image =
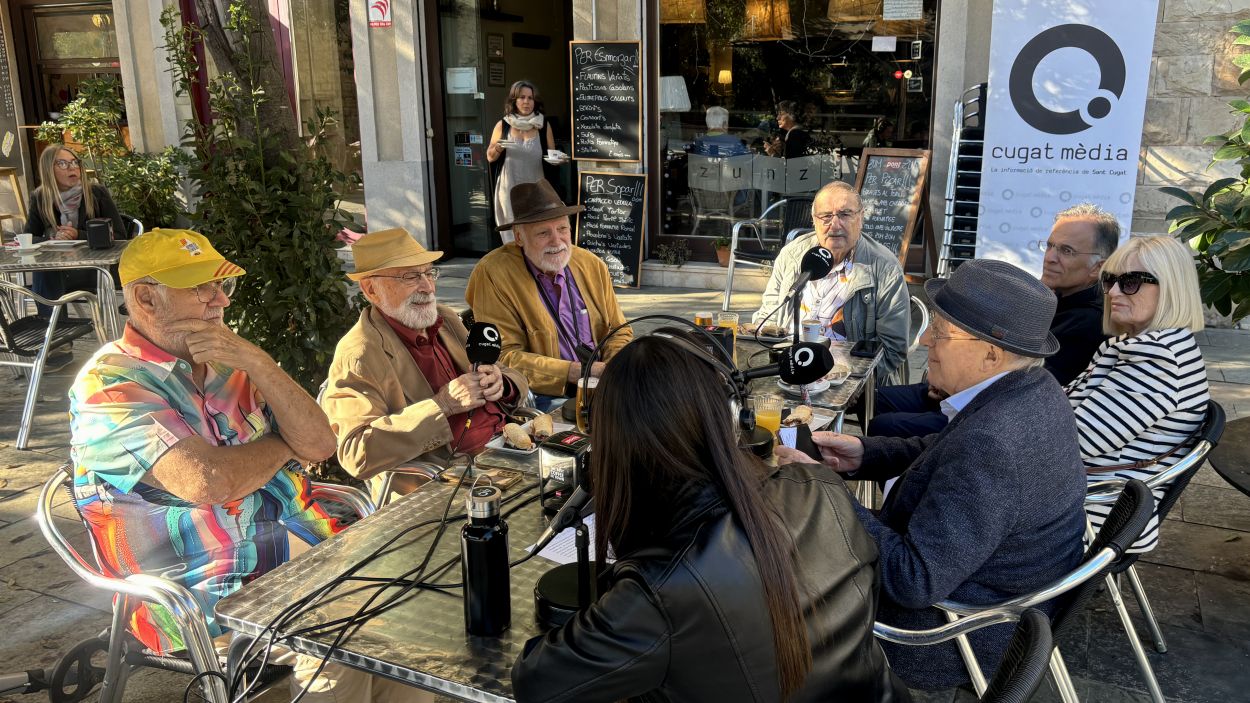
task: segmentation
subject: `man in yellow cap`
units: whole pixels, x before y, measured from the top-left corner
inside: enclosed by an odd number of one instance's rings
[[[468,333],[455,312],[436,303],[436,282],[440,270],[432,265],[443,253],[424,249],[405,229],[397,228],[366,234],[352,246],[356,269],[347,275],[358,283],[370,304],[337,346],[321,402],[338,440],[339,463],[357,478],[370,481],[374,496],[379,499],[384,473],[415,459],[446,466],[455,454],[476,454],[507,423],[502,405],[513,404],[529,390],[522,374],[495,364],[472,368],[465,350]],[[408,493],[420,486],[428,477],[399,472],[391,484],[392,495]]]
[[[188,588],[198,602],[213,637],[224,635],[214,616],[215,602],[289,559],[288,532],[313,545],[341,530],[339,523],[311,500],[306,479],[297,470],[301,462],[319,461],[334,453],[334,435],[315,401],[262,350],[240,337],[223,324],[223,313],[243,269],[222,257],[203,235],[187,230],[155,229],[132,241],[120,259],[119,272],[130,317],[121,338],[102,347],[81,371],[70,390],[71,448],[77,508],[90,526],[104,571],[125,575],[138,572],[161,573]],[[142,643],[160,654],[184,648],[172,616],[155,604],[140,604],[127,625]],[[378,690],[369,676],[331,663],[304,701],[367,700]],[[305,687],[320,661],[287,653],[284,663],[295,664],[292,690]]]

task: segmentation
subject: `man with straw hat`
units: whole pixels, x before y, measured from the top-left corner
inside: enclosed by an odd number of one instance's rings
[[[223,648],[231,636],[215,620],[214,603],[288,560],[290,533],[313,545],[339,532],[341,525],[312,500],[299,464],[323,460],[334,453],[334,435],[314,400],[262,350],[239,336],[223,324],[223,313],[243,269],[223,257],[202,234],[188,230],[154,229],[130,242],[119,262],[119,273],[130,318],[120,339],[103,346],[80,372],[70,391],[71,454],[77,508],[91,529],[102,567],[113,574],[159,573],[186,587],[197,601],[211,633]],[[282,650],[270,662],[293,665],[292,696],[308,688],[304,701],[369,700],[409,700],[409,690],[332,662],[314,679],[320,659]],[[185,648],[174,620],[159,604],[138,604],[126,626],[145,646],[160,654]],[[403,698],[383,696],[387,687]]]
[[[362,311],[359,320],[338,343],[321,402],[337,437],[339,463],[352,475],[370,482],[373,496],[379,499],[384,473],[415,460],[447,466],[455,454],[476,454],[507,422],[503,407],[525,397],[529,387],[521,374],[498,365],[483,365],[474,370],[465,353],[468,332],[453,309],[438,305],[435,294],[439,269],[433,265],[443,253],[424,249],[405,229],[393,228],[364,235],[352,246],[356,270],[347,276],[358,283],[371,306]],[[392,479],[392,496],[412,492],[429,478],[423,475],[400,473]]]
[[[571,396],[572,385],[582,376],[582,363],[610,330],[626,322],[614,292],[611,275],[605,263],[592,253],[573,244],[569,215],[582,211],[582,205],[566,206],[547,181],[515,185],[510,194],[514,216],[513,222],[499,224],[499,230],[511,228],[517,238],[484,256],[471,273],[465,295],[476,319],[498,325],[503,337],[502,361],[525,375],[538,398],[540,410],[550,406],[553,398]],[[612,338],[590,371],[597,378],[604,364],[633,337],[626,329]]]
[[[929,280],[924,286],[936,315],[921,340],[929,349],[929,383],[948,394],[941,407],[950,420],[942,431],[922,438],[858,437],[818,431],[813,437],[827,465],[856,479],[881,480],[899,477],[878,514],[856,505],[861,520],[876,542],[880,556],[881,596],[876,619],[884,623],[916,630],[939,626],[946,620],[931,606],[946,599],[980,606],[1037,590],[1078,566],[1083,550],[1085,479],[1075,421],[1063,389],[1041,363],[1060,347],[1049,327],[1057,302],[1054,293],[1026,271],[1003,261],[975,260],[962,264],[948,279]],[[892,668],[912,688],[932,690],[949,688],[970,680],[954,642],[924,647],[884,644]],[[978,660],[991,674],[1006,650],[1013,626],[1001,625],[982,629],[969,637]],[[804,454],[782,447],[775,450],[781,461],[812,461]]]

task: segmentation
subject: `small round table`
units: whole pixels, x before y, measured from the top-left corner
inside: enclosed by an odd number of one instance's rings
[[[1220,443],[1210,454],[1208,458],[1213,469],[1232,486],[1246,495],[1250,495],[1250,416],[1226,423]]]

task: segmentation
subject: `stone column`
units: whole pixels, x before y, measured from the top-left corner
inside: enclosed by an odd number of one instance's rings
[[[425,33],[438,31],[436,27],[425,27],[420,0],[396,0],[391,3],[393,22],[392,27],[368,27],[368,3],[358,2],[351,5],[351,22],[360,126],[364,190],[370,230],[401,226],[407,229],[427,247],[434,247],[433,220],[428,201],[433,188],[430,158],[432,131],[429,115]]]

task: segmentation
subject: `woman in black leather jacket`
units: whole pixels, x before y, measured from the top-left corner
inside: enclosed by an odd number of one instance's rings
[[[596,498],[596,553],[620,555],[603,578],[606,586],[596,602],[561,628],[529,641],[513,667],[512,681],[517,701],[710,701],[907,701],[908,691],[893,675],[871,631],[877,591],[875,546],[855,518],[850,495],[839,476],[822,466],[793,465],[770,470],[738,447],[723,375],[704,359],[662,337],[649,336],[631,342],[607,365],[594,399],[591,420],[595,429],[591,481]]]

